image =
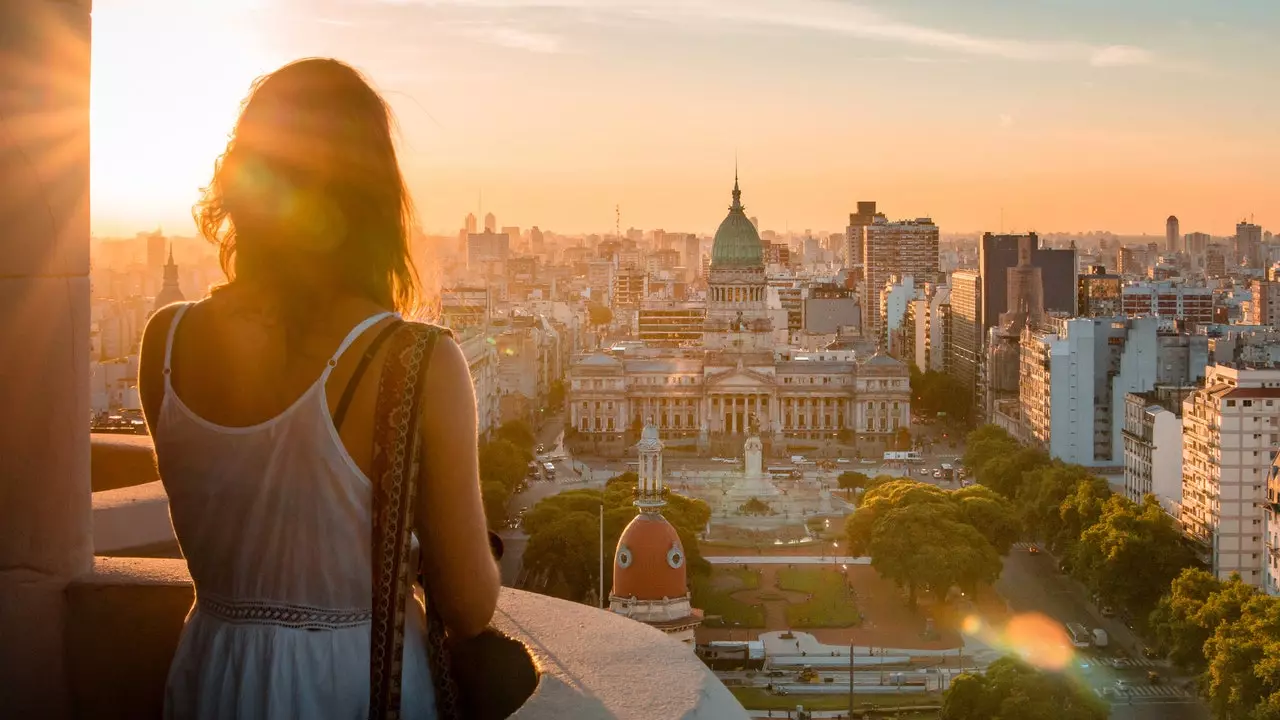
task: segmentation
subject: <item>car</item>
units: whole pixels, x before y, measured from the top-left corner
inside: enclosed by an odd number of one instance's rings
[[[874,465],[877,461],[873,459],[865,458],[860,460],[859,459],[859,463],[865,465]]]
[[[834,461],[838,464],[849,464],[851,461],[847,458],[840,457]]]
[[[935,469],[933,472],[933,479],[941,479],[943,476],[941,469]]]
[[[768,671],[767,676],[770,677],[785,677],[789,674],[785,671],[776,669]]]
[[[1115,616],[1115,610],[1108,606],[1102,606],[1100,609],[1101,616],[1105,618],[1110,618]]]
[[[536,452],[540,454],[545,452],[546,450],[545,445],[539,443],[536,447]]]
[[[920,475],[926,477],[929,475],[929,470],[926,468],[921,468],[919,472]]]
[[[1028,547],[1028,553],[1032,555],[1036,555],[1040,553],[1038,546],[1033,544]]]
[[[1160,684],[1162,681],[1160,674],[1156,671],[1153,670],[1148,672],[1147,676],[1149,684]]]
[[[1144,646],[1142,650],[1143,656],[1148,659],[1159,659],[1161,656],[1159,652],[1153,648],[1149,646]]]

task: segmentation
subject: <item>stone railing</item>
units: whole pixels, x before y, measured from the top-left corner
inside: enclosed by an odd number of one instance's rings
[[[490,631],[458,648],[460,677],[469,710],[467,717],[488,718],[507,717],[555,720],[567,718],[746,718],[746,713],[719,680],[695,656],[691,648],[646,625],[612,613],[540,595],[503,588]],[[96,557],[92,572],[74,581],[67,590],[66,654],[74,717],[102,719],[160,717],[167,670],[194,593],[185,562],[178,558]],[[143,474],[140,484],[94,493],[95,525],[105,519],[118,526],[106,533],[143,547],[172,536],[167,517],[167,500],[153,475]],[[137,441],[130,438],[124,451],[101,448],[118,444],[115,436],[94,436],[94,485],[103,471],[113,476],[123,471],[110,465],[119,457],[136,464]],[[150,528],[145,532],[130,527],[129,514]],[[162,507],[165,526],[161,531],[152,523]]]

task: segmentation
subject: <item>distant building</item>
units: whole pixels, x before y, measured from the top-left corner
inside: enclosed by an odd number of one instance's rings
[[[881,214],[864,228],[863,256],[866,270],[863,291],[864,333],[876,338],[883,337],[884,325],[878,296],[890,276],[912,277],[918,282],[937,282],[940,278],[939,255],[939,229],[929,217],[889,223]]]
[[[1246,319],[1251,324],[1258,325],[1277,326],[1280,322],[1280,283],[1272,280],[1263,280],[1255,279],[1250,282],[1250,290],[1252,294]]]
[[[477,271],[483,268],[486,262],[505,262],[510,254],[510,239],[508,235],[487,230],[482,233],[468,233],[467,238],[467,270]]]
[[[1170,253],[1175,253],[1183,250],[1180,243],[1181,239],[1179,220],[1176,216],[1172,215],[1168,217],[1166,224],[1166,251]]]
[[[1184,240],[1185,250],[1191,258],[1194,266],[1202,267],[1204,263],[1205,250],[1212,241],[1211,237],[1208,233],[1195,232],[1186,234]]]
[[[889,354],[900,359],[909,358],[908,351],[909,342],[902,336],[904,321],[909,304],[917,297],[917,288],[913,276],[900,277],[894,276],[887,281],[880,294],[880,314],[882,318],[881,345]]]
[[[1008,310],[1008,269],[1018,267],[1021,249],[1029,243],[1029,265],[1039,268],[1044,312],[1076,315],[1077,287],[1076,249],[1055,249],[1042,247],[1036,233],[1021,235],[999,235],[985,232],[979,243],[979,272],[982,288],[978,320],[980,324],[979,344],[987,330],[999,323],[1001,315]]]
[[[1124,452],[1124,480],[1126,496],[1132,501],[1141,504],[1146,495],[1154,495],[1164,511],[1176,519],[1179,515],[1182,498],[1182,437],[1181,404],[1186,394],[1195,390],[1189,388],[1172,388],[1173,392],[1130,393],[1125,395],[1123,436]]]
[[[636,448],[639,457],[638,478],[635,504],[640,511],[620,536],[614,555],[613,581],[608,600],[611,612],[645,623],[688,645],[693,645],[695,628],[702,622],[703,612],[692,607],[686,572],[687,558],[676,529],[661,515],[667,493],[663,481],[662,443],[656,425],[646,423]]]
[[[1207,246],[1205,253],[1204,271],[1206,276],[1212,278],[1225,276],[1227,272],[1226,252],[1224,246],[1214,243]]]
[[[1124,281],[1119,275],[1106,273],[1103,266],[1093,266],[1088,273],[1080,275],[1078,282],[1078,314],[1083,317],[1108,317],[1123,314],[1121,297]]]
[[[1261,227],[1255,224],[1242,221],[1236,225],[1235,244],[1235,256],[1230,264],[1233,267],[1243,261],[1246,267],[1255,268],[1263,267],[1262,247],[1263,236]]]
[[[473,234],[477,232],[477,219],[474,213],[468,213],[464,220],[464,230],[466,234]]]
[[[484,229],[485,233],[495,233],[497,228],[496,218],[494,214],[492,212],[485,214],[484,221]]]
[[[698,346],[702,342],[706,311],[704,303],[645,300],[641,302],[637,317],[636,336],[648,346],[657,347],[677,347]]]
[[[1183,402],[1182,424],[1183,436],[1182,510],[1180,519],[1185,533],[1199,541],[1216,577],[1224,581],[1237,572],[1244,582],[1264,589],[1264,572],[1271,564],[1266,557],[1270,528],[1266,527],[1268,475],[1280,443],[1280,430],[1271,424],[1280,408],[1280,369],[1249,369],[1216,365],[1208,367],[1204,385]]]
[[[1029,329],[1022,334],[1019,396],[1021,411],[1029,436],[1043,446],[1053,458],[1089,467],[1120,467],[1124,460],[1122,431],[1125,393],[1150,391],[1156,384],[1158,365],[1157,318],[1114,318],[1052,318],[1045,322],[1054,331]]]
[[[864,238],[864,228],[872,224],[877,216],[885,217],[876,211],[876,203],[872,201],[858,201],[857,206],[857,212],[849,215],[849,224],[846,230],[844,248],[842,260],[845,267],[864,264],[863,250]],[[808,248],[806,248],[806,261],[812,261],[809,256]]]
[[[838,333],[844,328],[852,327],[861,328],[862,314],[858,296],[851,290],[837,286],[825,285],[811,288],[809,297],[802,299],[802,310],[801,315],[804,331],[811,333]]]
[[[1212,289],[1201,287],[1193,287],[1165,281],[1156,283],[1137,283],[1125,286],[1120,294],[1123,314],[1132,317],[1155,315],[1163,318],[1178,319],[1202,323],[1214,322],[1214,298]]]
[[[984,344],[982,319],[983,287],[982,278],[976,270],[958,270],[952,273],[950,280],[951,336],[949,365],[951,374],[966,390],[976,396],[979,377],[984,358]]]
[[[172,247],[170,245],[167,263],[163,265],[163,283],[160,291],[155,298],[154,311],[173,303],[183,302],[185,298],[179,287],[178,274],[178,268],[173,258]]]

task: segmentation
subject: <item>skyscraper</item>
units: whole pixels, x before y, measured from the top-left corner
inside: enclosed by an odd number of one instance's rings
[[[858,201],[857,206],[857,212],[850,214],[845,236],[845,243],[842,260],[846,268],[863,263],[863,228],[871,224],[877,215],[875,201]]]
[[[983,356],[983,328],[980,314],[983,302],[983,279],[978,271],[970,269],[953,271],[950,280],[951,336],[949,366],[951,375],[971,393],[975,393]]]
[[[477,219],[474,213],[468,213],[464,222],[464,229],[467,234],[474,234],[477,230]]]
[[[978,318],[981,324],[980,343],[988,330],[999,322],[1001,314],[1008,310],[1008,269],[1018,266],[1020,244],[1025,240],[1029,242],[1030,264],[1041,269],[1044,311],[1076,314],[1077,284],[1076,249],[1054,249],[1041,247],[1037,233],[1022,235],[998,235],[985,232],[979,244],[979,272],[982,284],[981,305]]]
[[[492,233],[496,232],[497,225],[495,216],[492,212],[485,214],[484,221],[484,229],[486,233]]]
[[[872,223],[863,228],[863,260],[866,272],[863,284],[862,305],[864,316],[864,334],[880,339],[884,328],[880,310],[879,294],[891,276],[912,276],[917,283],[937,282],[939,278],[939,229],[929,217],[889,223],[883,215],[876,214]]]
[[[1172,215],[1168,217],[1166,224],[1166,251],[1170,253],[1180,252],[1182,249],[1180,242],[1181,237],[1178,218]]]
[[[1233,267],[1243,259],[1247,266],[1251,268],[1259,268],[1263,266],[1262,255],[1262,228],[1257,225],[1243,221],[1236,225],[1235,246],[1235,257],[1227,264]]]

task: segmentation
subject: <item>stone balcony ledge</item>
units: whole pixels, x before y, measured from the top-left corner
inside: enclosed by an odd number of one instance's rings
[[[689,647],[648,626],[608,612],[536,594],[503,588],[487,641],[462,649],[461,671],[482,667],[483,677],[466,680],[474,704],[468,717],[510,717],[528,720],[726,719],[747,718],[746,712]],[[93,572],[68,587],[67,656],[75,716],[98,719],[160,717],[167,669],[195,593],[184,561],[174,559],[106,558],[96,558]]]
[[[511,717],[531,720],[676,718],[729,720],[748,717],[734,697],[694,654],[691,648],[644,624],[602,610],[541,595],[503,588],[489,633],[459,649],[461,668],[483,668],[483,678],[471,677],[473,711],[467,717]],[[119,556],[95,558],[93,572],[73,582],[67,589],[66,656],[75,716],[103,719],[160,717],[167,670],[195,591],[184,560],[127,556],[136,549],[174,543],[165,492],[156,478],[150,437],[99,435],[93,437],[94,488],[102,476],[112,480],[92,496],[95,551]]]

